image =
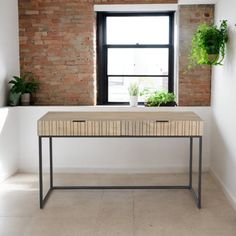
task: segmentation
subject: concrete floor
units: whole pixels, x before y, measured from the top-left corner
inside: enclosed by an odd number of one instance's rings
[[[82,236],[86,235],[91,236],[196,236],[236,236],[236,212],[229,204],[220,187],[217,185],[209,174],[204,174],[203,179],[203,207],[201,210],[197,209],[193,200],[192,196],[188,190],[137,190],[133,191],[123,190],[112,191],[108,190],[104,191],[90,191],[82,190],[54,191],[46,205],[44,210],[39,210],[38,199],[38,179],[37,175],[31,175],[19,174],[12,177],[4,183],[0,185],[0,236]],[[172,184],[187,183],[187,176],[183,175],[156,175],[152,174],[128,175],[62,175],[56,176],[55,182],[66,184],[158,184]]]

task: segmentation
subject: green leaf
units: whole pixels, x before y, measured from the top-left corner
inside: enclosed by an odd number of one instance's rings
[[[35,77],[31,72],[27,72],[29,73],[25,73],[22,77],[17,76],[13,76],[14,80],[10,80],[9,83],[13,85],[10,90],[11,92],[16,93],[21,93],[19,94],[27,93],[31,93],[36,92],[39,86],[39,84],[35,79]]]
[[[169,103],[175,103],[176,95],[175,97],[174,93],[171,93],[163,91],[156,91],[152,93],[147,97],[147,106],[158,106]]]

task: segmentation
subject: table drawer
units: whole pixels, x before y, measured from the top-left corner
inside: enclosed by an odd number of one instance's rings
[[[75,120],[71,121],[39,121],[38,124],[38,135],[43,136],[120,136],[121,132],[120,121],[92,121],[78,120]]]
[[[203,134],[203,122],[201,121],[176,121],[160,120],[154,121],[148,120],[144,120],[146,121],[122,121],[121,124],[121,135],[124,136],[202,136]]]

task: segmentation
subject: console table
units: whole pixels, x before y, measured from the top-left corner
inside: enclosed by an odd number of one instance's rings
[[[49,112],[42,117],[38,121],[39,151],[39,190],[40,208],[43,208],[48,198],[53,190],[62,189],[126,189],[187,189],[191,191],[194,197],[196,204],[199,209],[201,208],[201,186],[202,164],[202,148],[203,122],[199,116],[192,112],[98,112],[94,111],[92,112]],[[189,155],[189,180],[188,185],[172,186],[166,186],[160,185],[156,186],[55,186],[53,183],[53,138],[74,138],[72,137],[93,138],[95,137],[104,138],[185,138],[189,139],[190,152]],[[49,139],[50,178],[50,187],[45,196],[43,196],[42,139],[45,138]],[[198,151],[199,158],[198,165],[198,188],[196,192],[192,185],[192,181],[193,149],[193,139],[198,139],[199,150]]]

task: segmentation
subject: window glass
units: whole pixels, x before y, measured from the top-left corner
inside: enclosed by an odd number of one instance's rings
[[[132,83],[138,83],[140,92],[144,89],[148,89],[151,91],[159,90],[162,91],[168,91],[168,77],[109,77],[108,80],[108,85],[109,83],[108,90],[108,101],[111,102],[127,102],[129,101],[129,97],[128,88],[131,82]],[[146,97],[143,97],[139,96],[139,102],[144,102],[145,98]]]
[[[107,17],[107,44],[169,44],[169,16],[153,16],[121,17],[117,17]]]
[[[123,49],[117,48],[108,48],[108,75],[168,75],[168,49],[164,48],[128,48]]]

